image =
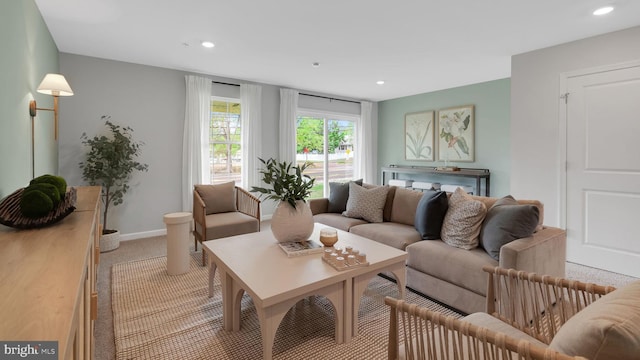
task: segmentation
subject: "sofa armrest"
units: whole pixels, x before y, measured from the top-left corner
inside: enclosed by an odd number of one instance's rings
[[[256,197],[244,189],[236,186],[236,203],[238,211],[255,218],[259,221],[261,220],[260,212],[260,208],[261,200]]]
[[[311,211],[313,215],[319,214],[322,213],[327,213],[328,211],[328,206],[329,202],[328,198],[318,198],[314,199],[310,199],[308,200]]]
[[[510,269],[509,268],[559,277],[565,277],[566,249],[566,231],[562,229],[553,227],[546,227],[527,238],[518,239],[501,247],[500,254],[499,267]]]

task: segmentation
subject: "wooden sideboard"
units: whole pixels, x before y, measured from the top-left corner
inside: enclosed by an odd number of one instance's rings
[[[76,210],[57,224],[40,229],[30,230],[17,230],[0,225],[0,341],[58,341],[58,359],[94,359],[94,323],[97,313],[97,267],[99,259],[100,218],[100,186],[87,187],[77,187]]]

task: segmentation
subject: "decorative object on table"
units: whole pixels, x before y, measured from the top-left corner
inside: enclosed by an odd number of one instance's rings
[[[279,247],[286,253],[288,257],[293,257],[318,253],[321,253],[324,249],[322,245],[312,240],[303,240],[299,241],[280,242],[278,243]]]
[[[439,140],[438,145],[438,160],[445,161],[445,168],[449,167],[448,161],[461,162],[471,162],[475,161],[474,145],[475,128],[474,109],[473,104],[440,110],[438,113],[438,136]]]
[[[434,157],[434,111],[427,111],[425,112],[409,113],[405,115],[405,160],[414,160],[433,161]]]
[[[327,263],[337,270],[340,271],[358,267],[368,266],[370,264],[366,259],[366,254],[360,252],[356,249],[348,246],[343,249],[339,249],[329,248],[325,249],[322,257],[323,261]]]
[[[265,167],[259,171],[262,175],[262,181],[269,187],[260,187],[252,186],[251,192],[257,192],[268,199],[279,201],[271,220],[271,229],[275,238],[280,242],[307,240],[313,231],[314,223],[312,213],[306,200],[309,196],[316,180],[303,173],[310,164],[296,165],[286,162],[278,162],[272,158],[265,160],[258,158]]]
[[[28,187],[19,189],[1,201],[0,202],[0,224],[21,229],[29,229],[40,228],[57,223],[75,210],[76,198],[76,188],[70,188],[66,192],[66,181],[60,177],[55,177],[58,184],[64,184],[64,190],[61,196],[57,186],[49,184],[45,181],[39,182],[46,178],[48,182],[53,175],[45,175],[45,176],[34,179]],[[57,204],[53,205],[56,198]]]
[[[333,247],[333,246],[338,240],[337,230],[335,229],[328,228],[324,228],[320,230],[320,234],[319,239],[322,244],[326,247],[329,248]]]
[[[82,144],[89,148],[85,161],[79,164],[83,172],[83,179],[93,185],[102,186],[102,197],[104,206],[103,217],[103,236],[100,241],[100,248],[101,252],[113,250],[119,247],[119,231],[108,228],[108,213],[111,205],[116,206],[123,203],[125,195],[129,189],[128,183],[132,173],[136,171],[147,171],[149,165],[137,162],[143,143],[133,141],[133,130],[130,126],[123,127],[110,122],[110,116],[101,116],[109,133],[105,135],[99,135],[89,138],[86,133],[82,134]]]

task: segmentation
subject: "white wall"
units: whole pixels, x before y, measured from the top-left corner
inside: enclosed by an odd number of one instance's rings
[[[628,29],[522,54],[512,57],[511,98],[511,192],[517,198],[540,199],[545,205],[545,224],[553,226],[560,224],[559,203],[559,172],[559,124],[560,78],[562,73],[640,59],[640,26]]]
[[[85,150],[81,143],[82,132],[92,137],[104,128],[104,122],[100,120],[101,115],[110,115],[113,122],[134,128],[134,138],[145,143],[140,161],[149,165],[149,172],[135,173],[131,181],[131,188],[123,204],[118,206],[109,219],[109,227],[118,229],[127,237],[132,238],[145,236],[164,229],[163,214],[181,211],[181,175],[182,143],[185,101],[185,76],[186,72],[63,53],[60,56],[60,70],[72,85],[75,95],[64,99],[61,105],[59,150],[59,174],[67,179],[70,185],[84,185],[78,164],[84,159]],[[260,156],[266,158],[278,156],[278,135],[280,92],[279,86],[262,84],[262,125],[263,138]],[[212,91],[214,95],[234,97],[239,93],[239,88],[227,85],[214,84]],[[201,75],[220,82],[239,84],[244,81],[207,75]],[[273,212],[272,207],[265,203],[262,213],[267,216]]]

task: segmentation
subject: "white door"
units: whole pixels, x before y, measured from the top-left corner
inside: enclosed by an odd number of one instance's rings
[[[568,240],[567,260],[586,265],[632,276],[640,277],[640,65],[569,77],[567,81],[568,98],[566,112],[567,137],[566,204],[566,224]]]

